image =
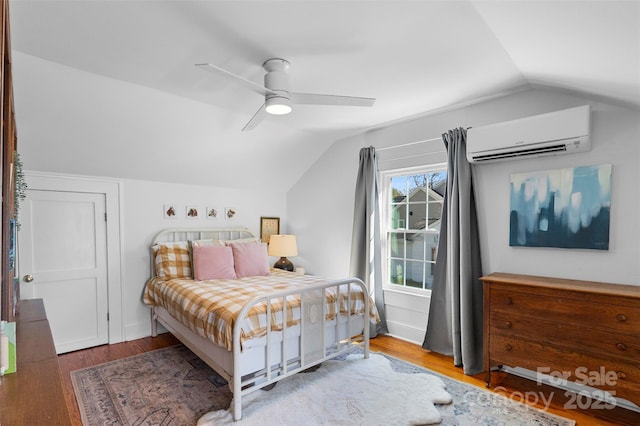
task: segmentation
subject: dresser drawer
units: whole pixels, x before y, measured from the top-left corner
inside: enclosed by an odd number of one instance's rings
[[[640,405],[640,360],[625,362],[588,355],[515,338],[497,335],[491,335],[489,352],[492,365],[503,365],[513,367],[522,367],[536,372],[540,371],[544,373],[555,372],[559,374],[564,371],[569,375],[568,380],[588,385],[604,390],[610,391],[615,396],[629,400]]]
[[[542,319],[532,322],[530,317],[497,311],[490,313],[490,335],[497,334],[540,342],[545,342],[545,344],[573,350],[577,352],[587,352],[604,357],[640,359],[640,335],[634,335],[617,333],[568,324],[553,322]]]
[[[549,296],[512,290],[491,288],[488,296],[492,312],[499,312],[530,317],[532,321],[531,325],[535,328],[535,322],[540,319],[561,324],[567,324],[582,325],[623,334],[640,335],[640,306],[633,306],[602,303],[559,296]]]

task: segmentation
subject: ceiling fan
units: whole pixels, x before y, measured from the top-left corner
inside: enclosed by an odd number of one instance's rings
[[[266,100],[241,131],[253,130],[264,118],[266,113],[277,115],[283,115],[291,112],[293,104],[328,105],[369,107],[374,104],[375,98],[291,92],[289,82],[289,75],[290,63],[284,59],[273,58],[266,61],[262,65],[266,72],[264,79],[264,87],[224,69],[209,63],[195,64],[200,68],[214,73],[218,75],[234,79],[235,82],[243,85],[247,88],[264,96]]]

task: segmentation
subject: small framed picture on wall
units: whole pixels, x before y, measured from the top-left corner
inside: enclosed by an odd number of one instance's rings
[[[211,220],[216,220],[220,216],[219,213],[218,209],[214,207],[207,206],[206,211],[206,219]]]
[[[175,204],[164,204],[163,207],[163,218],[166,219],[176,219],[177,217],[177,208]]]
[[[233,220],[237,212],[235,208],[231,207],[226,207],[225,210],[225,219],[229,220]]]
[[[188,205],[185,212],[186,214],[186,218],[191,220],[195,220],[199,219],[199,213],[200,209],[196,206],[192,205]]]
[[[270,236],[279,234],[280,230],[280,219],[277,217],[261,217],[260,222],[260,237],[262,242],[269,243]]]

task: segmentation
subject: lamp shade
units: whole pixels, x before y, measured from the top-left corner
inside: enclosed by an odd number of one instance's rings
[[[268,252],[269,256],[277,256],[281,257],[292,256],[296,256],[298,255],[296,238],[295,235],[272,235],[270,236]]]

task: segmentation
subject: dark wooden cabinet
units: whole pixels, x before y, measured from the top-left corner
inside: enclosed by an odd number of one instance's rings
[[[482,278],[484,289],[484,365],[487,386],[491,381],[491,369],[497,366],[521,367],[537,372],[569,373],[569,380],[611,392],[618,397],[640,404],[640,286],[624,285],[499,273],[495,273]]]
[[[17,146],[12,79],[12,68],[9,17],[9,0],[0,0],[0,34],[2,38],[0,45],[0,117],[2,124],[0,131],[0,174],[2,178],[2,184],[0,189],[2,197],[2,203],[0,219],[0,318],[9,321],[13,321],[14,315],[14,294],[13,285],[14,271],[10,269],[9,252],[12,246],[10,221],[14,216],[14,197],[15,193],[14,182],[14,157]]]
[[[64,395],[58,359],[42,299],[22,300],[20,313],[16,317],[17,372],[0,377],[0,425],[72,425]]]

